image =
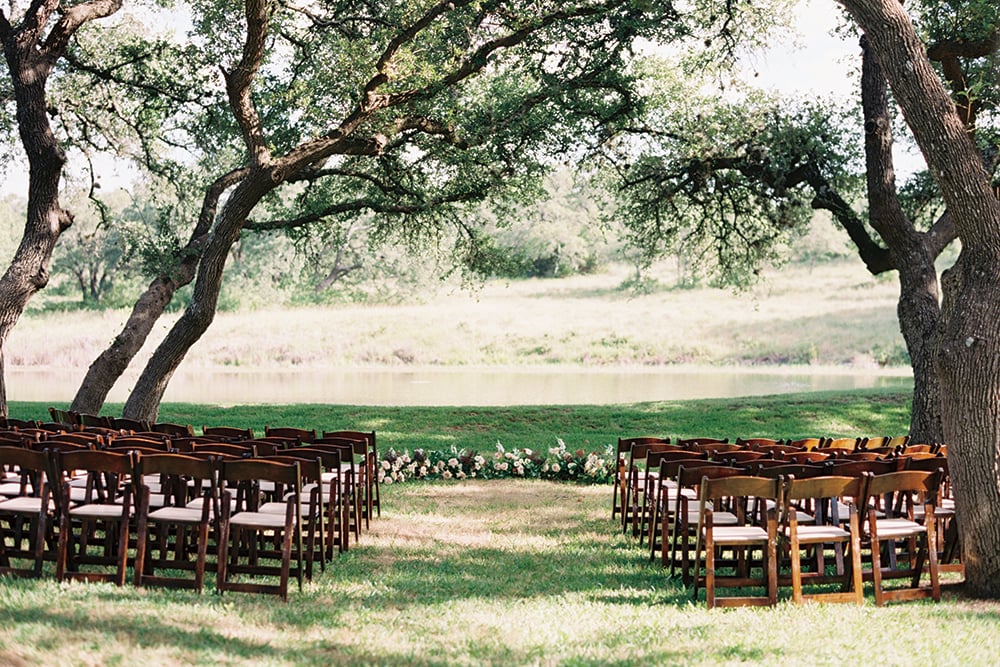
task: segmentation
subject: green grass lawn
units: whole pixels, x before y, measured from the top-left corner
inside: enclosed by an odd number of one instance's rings
[[[708,610],[649,558],[609,517],[609,488],[524,480],[470,481],[459,483],[421,483],[385,488],[383,514],[358,544],[284,604],[272,598],[239,594],[172,592],[97,584],[57,585],[52,579],[0,582],[0,665],[219,664],[288,665],[725,665],[729,664],[794,665],[988,665],[1000,654],[1000,604],[964,601],[949,590],[939,604],[923,602],[876,608],[869,593],[864,606],[808,604],[799,608],[786,601],[771,609]]]
[[[348,428],[376,432],[380,449],[457,449],[492,450],[499,440],[507,449],[527,447],[538,449],[554,446],[559,438],[571,449],[601,449],[623,435],[750,437],[868,436],[905,434],[908,430],[911,395],[897,390],[871,390],[850,392],[824,392],[729,399],[656,402],[599,406],[479,407],[379,407],[324,405],[249,405],[226,407],[168,403],[161,406],[158,420],[193,425],[197,430],[206,425],[250,426],[261,435],[266,424],[331,430]],[[10,416],[48,420],[47,403],[11,403]],[[108,404],[101,414],[119,415],[120,404]]]
[[[864,607],[781,603],[773,609],[706,610],[703,595],[697,602],[610,519],[610,488],[524,480],[471,481],[383,485],[383,514],[357,544],[283,604],[274,598],[241,594],[216,595],[210,583],[204,594],[81,583],[58,585],[51,577],[0,581],[0,665],[156,664],[353,665],[633,665],[667,664],[898,665],[994,665],[1000,652],[1000,605],[963,599],[950,588],[941,603],[919,602],[876,608],[869,592]],[[378,430],[381,447],[414,448],[455,444],[460,447],[531,446],[562,438],[571,446],[602,445],[623,434],[774,436],[904,433],[908,412],[906,395],[889,392],[849,392],[745,399],[563,408],[371,408],[320,406],[214,408],[210,406],[164,405],[160,419],[195,424],[282,424],[321,428],[348,427]],[[11,416],[44,417],[44,405],[16,404]]]

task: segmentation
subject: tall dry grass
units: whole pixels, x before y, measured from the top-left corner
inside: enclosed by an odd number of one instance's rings
[[[856,261],[791,268],[769,275],[759,287],[745,293],[705,287],[682,289],[664,287],[646,295],[619,289],[629,270],[620,267],[602,274],[561,279],[487,283],[475,292],[446,287],[418,302],[401,305],[361,305],[219,313],[212,327],[188,355],[183,368],[271,368],[436,365],[507,366],[570,364],[590,366],[679,364],[805,364],[871,366],[887,360],[905,364],[902,341],[895,318],[896,285],[893,281],[872,279]],[[29,314],[14,328],[4,352],[10,367],[85,368],[119,331],[127,312],[82,312]],[[135,365],[141,364],[177,317],[165,317],[158,325]],[[672,284],[670,275],[663,275],[662,286]]]

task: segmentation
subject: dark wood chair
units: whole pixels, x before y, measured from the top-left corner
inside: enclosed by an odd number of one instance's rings
[[[192,425],[185,425],[168,422],[155,422],[150,425],[151,431],[177,437],[187,437],[194,436],[194,431]]]
[[[669,525],[664,524],[664,534],[669,535],[670,548],[669,575],[673,577],[678,568],[685,585],[691,584],[692,562],[695,544],[691,541],[696,535],[698,512],[696,499],[700,497],[700,485],[704,479],[742,475],[746,473],[742,470],[731,466],[715,464],[706,465],[700,462],[693,465],[682,465],[678,468],[675,480],[677,488],[674,498],[674,509],[669,518]],[[714,525],[735,525],[739,522],[735,514],[719,510],[714,513],[713,518]]]
[[[203,435],[210,436],[215,436],[234,441],[239,440],[250,440],[254,438],[253,430],[249,427],[245,428],[226,426],[203,426],[202,431]]]
[[[641,533],[641,525],[644,520],[648,501],[644,493],[651,483],[650,477],[658,474],[658,469],[648,466],[648,455],[653,452],[676,451],[687,451],[676,445],[648,438],[633,438],[629,450],[625,474],[625,493],[621,512],[623,533],[628,533],[631,527],[632,535],[638,537]]]
[[[138,489],[136,553],[134,568],[134,581],[137,586],[156,586],[191,589],[201,592],[204,584],[210,531],[219,509],[216,463],[212,460],[171,453],[159,453],[138,457],[135,470]],[[190,505],[196,496],[200,501],[196,506]],[[185,572],[192,572],[191,576],[178,576]]]
[[[301,531],[304,551],[305,578],[312,580],[314,565],[318,562],[321,571],[325,571],[327,552],[325,544],[327,533],[325,526],[328,514],[325,508],[323,482],[322,484],[323,467],[320,458],[275,455],[261,458],[265,460],[286,463],[298,463],[300,471],[302,486],[300,500]],[[276,498],[261,504],[258,511],[284,514],[286,507],[285,498]]]
[[[143,420],[138,420],[121,417],[111,417],[111,426],[116,429],[130,432],[134,435],[140,433],[152,431],[150,422]]]
[[[357,440],[366,440],[368,447],[366,462],[367,512],[370,517],[374,512],[376,516],[381,516],[380,485],[378,472],[379,464],[379,456],[375,430],[367,432],[353,430],[322,431],[322,438],[347,438]]]
[[[802,438],[786,440],[785,445],[791,447],[808,450],[813,449],[820,446],[824,443],[825,439],[821,437],[806,437]]]
[[[53,469],[62,485],[60,496],[60,525],[56,566],[57,580],[77,579],[88,581],[109,581],[121,586],[125,584],[131,518],[133,514],[133,492],[132,487],[133,463],[131,455],[97,450],[55,452]],[[78,503],[73,502],[74,476],[78,470],[86,473],[82,497]],[[112,573],[101,570],[82,570],[84,566],[112,567]]]
[[[350,490],[346,484],[346,476],[343,472],[341,455],[341,451],[310,447],[295,447],[284,451],[279,455],[285,458],[295,458],[319,461],[322,467],[321,486],[326,517],[324,523],[326,534],[324,542],[326,550],[326,560],[333,560],[334,550],[341,553],[349,548],[351,519],[347,500],[350,496]]]
[[[864,497],[865,477],[821,476],[804,479],[785,477],[783,490],[782,535],[787,547],[791,570],[790,577],[783,580],[791,584],[793,603],[801,603],[805,600],[863,603],[863,593],[861,555],[861,531],[856,507]],[[814,512],[808,524],[800,521],[799,505],[806,502],[816,508],[840,499],[849,499],[846,529],[828,512]],[[851,559],[846,563],[838,562],[835,574],[827,573],[822,555],[827,545],[844,544]],[[840,583],[840,590],[805,592],[805,585]],[[803,550],[809,550],[816,567],[811,572],[803,567]],[[839,562],[843,557],[844,549],[834,551]]]
[[[77,413],[68,410],[60,409],[53,407],[49,407],[48,410],[51,418],[51,422],[65,426],[67,430],[71,430],[79,424]],[[40,423],[36,422],[36,426],[40,425]]]
[[[222,494],[218,560],[217,589],[221,594],[227,591],[274,594],[287,601],[289,579],[294,576],[301,591],[303,572],[303,558],[300,509],[301,480],[299,464],[269,461],[258,459],[221,461],[220,484],[224,490]],[[259,508],[262,501],[261,484],[264,480],[274,485],[285,504],[285,513],[260,512]],[[280,541],[280,553],[276,563],[263,556],[268,540],[275,535]],[[234,574],[246,574],[255,577],[277,578],[277,583],[271,584],[254,581],[234,581]]]
[[[708,460],[707,455],[685,450],[679,452],[673,451],[650,453],[649,465],[658,467],[657,484],[650,492],[650,514],[648,534],[650,560],[655,561],[659,550],[662,566],[666,567],[668,563],[669,546],[668,541],[677,504],[676,497],[678,493],[685,493],[692,502],[698,498],[693,490],[679,491],[676,478],[680,467],[715,466],[719,463]]]
[[[367,529],[370,525],[371,508],[373,504],[369,499],[368,492],[375,487],[369,484],[368,449],[367,441],[344,437],[323,436],[317,439],[308,447],[340,452],[341,464],[345,487],[345,500],[350,510],[351,525],[354,529],[355,539],[359,538],[362,525]]]
[[[0,475],[4,478],[1,486],[6,487],[0,497],[0,574],[6,575],[39,577],[42,573],[43,563],[46,557],[54,558],[55,551],[53,543],[54,531],[52,527],[55,517],[55,504],[51,498],[48,480],[50,462],[47,453],[16,446],[0,446]],[[10,559],[26,560],[31,563],[31,567],[20,567]]]
[[[632,444],[670,444],[670,439],[654,436],[638,436],[634,437],[619,437],[618,439],[615,457],[615,477],[613,487],[612,520],[625,510],[628,458]]]
[[[308,429],[292,427],[272,427],[265,424],[264,436],[269,438],[274,437],[293,440],[301,444],[306,444],[315,440],[317,436],[316,429]]]
[[[872,573],[876,606],[882,606],[888,602],[929,598],[940,601],[940,589],[935,502],[943,472],[939,470],[932,472],[917,470],[905,470],[899,472],[873,476],[868,481],[867,495],[878,499],[890,494],[895,500],[884,505],[884,516],[879,516],[874,507],[870,509],[867,525],[871,547]],[[885,579],[909,578],[910,586],[888,589],[884,587]],[[915,520],[914,507],[917,503],[924,506],[922,521]],[[926,568],[929,579],[928,586],[921,585],[921,578]]]

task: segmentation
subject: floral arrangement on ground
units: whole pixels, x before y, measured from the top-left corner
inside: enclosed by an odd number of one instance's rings
[[[569,450],[561,439],[557,439],[557,446],[549,449],[547,454],[526,448],[507,451],[501,442],[497,442],[495,451],[484,453],[452,447],[448,450],[418,450],[400,452],[390,449],[381,457],[378,474],[379,481],[384,484],[401,483],[419,480],[443,480],[519,478],[570,481],[585,484],[606,484],[612,481],[614,470],[614,447],[608,444],[602,452],[587,452],[581,449]]]

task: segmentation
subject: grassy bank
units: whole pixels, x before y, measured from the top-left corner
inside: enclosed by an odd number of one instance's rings
[[[159,420],[196,426],[211,425],[253,426],[255,433],[263,433],[264,425],[283,425],[330,430],[348,428],[377,432],[380,449],[450,449],[492,450],[498,441],[508,448],[544,449],[555,445],[559,438],[571,449],[599,449],[623,435],[656,434],[677,437],[709,436],[728,437],[779,437],[893,435],[908,432],[910,394],[887,390],[846,392],[824,392],[741,398],[647,403],[600,406],[476,407],[381,407],[318,405],[255,405],[224,407],[170,403],[161,405]],[[11,403],[11,417],[47,419],[47,403]],[[102,414],[120,414],[121,404],[108,404]]]

